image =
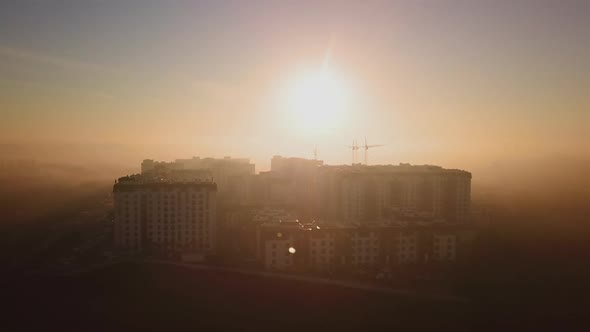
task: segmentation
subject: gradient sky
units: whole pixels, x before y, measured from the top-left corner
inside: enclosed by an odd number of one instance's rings
[[[66,1],[0,1],[0,142],[38,144],[90,144],[94,146],[134,146],[147,157],[169,159],[200,155],[251,157],[264,169],[273,154],[310,157],[316,143],[321,158],[331,163],[350,162],[350,154],[345,146],[354,138],[387,145],[371,151],[372,163],[435,163],[454,167],[506,157],[563,154],[590,157],[590,1],[439,1],[156,1],[142,0]],[[355,103],[338,127],[319,132],[303,132],[288,122],[280,96],[287,80],[301,70],[320,66],[329,48],[332,67],[354,88]]]

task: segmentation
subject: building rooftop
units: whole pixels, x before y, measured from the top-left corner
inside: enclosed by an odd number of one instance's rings
[[[320,170],[333,171],[345,174],[385,174],[398,173],[403,174],[414,173],[418,174],[435,173],[457,174],[471,177],[471,173],[464,170],[454,169],[446,169],[440,166],[434,165],[414,165],[407,163],[401,163],[398,165],[363,165],[359,164],[351,165],[326,165],[320,166]]]
[[[114,186],[115,188],[125,186],[150,185],[154,186],[183,185],[193,185],[210,186],[216,188],[217,186],[215,183],[209,180],[205,180],[197,179],[191,180],[162,177],[157,175],[135,174],[133,175],[128,175],[117,179]]]
[[[300,224],[298,220],[296,223],[291,223],[269,222],[259,225],[265,228],[276,228],[295,229],[305,231],[319,231],[342,230],[368,230],[381,230],[392,229],[405,230],[428,229],[436,230],[463,229],[471,228],[469,225],[461,224],[436,223],[420,222],[416,223],[402,222],[384,222],[362,223],[364,224],[354,223],[324,222]]]

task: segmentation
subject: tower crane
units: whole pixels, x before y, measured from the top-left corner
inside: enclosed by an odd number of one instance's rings
[[[356,160],[357,151],[358,151],[360,147],[356,142],[357,141],[353,139],[352,144],[347,146],[350,150],[351,148],[352,156],[352,162],[350,163],[354,164]]]
[[[361,146],[364,150],[364,161],[365,165],[368,165],[368,150],[371,148],[385,146],[382,144],[368,145],[366,137],[365,136],[365,141],[363,146]],[[358,146],[357,147],[358,149]]]

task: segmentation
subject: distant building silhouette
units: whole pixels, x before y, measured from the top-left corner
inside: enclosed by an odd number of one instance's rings
[[[445,169],[439,166],[400,164],[401,165],[366,166],[362,165],[348,166],[324,166],[319,168],[317,194],[322,206],[321,214],[323,218],[331,220],[341,220],[347,222],[371,222],[387,220],[422,220],[458,223],[468,222],[471,200],[471,174],[465,171]]]
[[[166,177],[172,174],[180,174],[183,172],[190,176],[196,177],[203,180],[208,179],[214,181],[218,186],[219,193],[224,193],[234,186],[234,181],[242,177],[255,174],[255,165],[251,163],[248,158],[237,158],[225,157],[220,159],[212,158],[207,158],[193,157],[189,159],[177,159],[173,162],[160,162],[149,159],[145,159],[141,165],[142,174],[158,174]]]
[[[271,159],[271,171],[249,176],[234,177],[233,186],[227,194],[236,205],[271,206],[297,210],[300,216],[337,222],[362,223],[397,220],[398,221],[434,221],[452,223],[463,223],[469,221],[471,200],[471,173],[460,170],[445,169],[439,166],[409,164],[370,166],[357,164],[353,166],[345,165],[324,165],[322,161],[276,156]]]
[[[283,179],[287,182],[288,186],[289,195],[292,196],[294,201],[292,205],[304,215],[312,216],[316,215],[319,208],[319,201],[317,195],[318,169],[324,164],[323,161],[314,159],[313,160],[301,158],[287,158],[280,156],[274,156],[271,160],[271,171],[278,177]]]

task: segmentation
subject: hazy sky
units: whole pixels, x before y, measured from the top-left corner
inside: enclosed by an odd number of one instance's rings
[[[200,155],[251,157],[265,169],[272,154],[312,157],[313,145],[318,145],[319,157],[331,163],[351,161],[346,146],[354,138],[387,145],[370,151],[372,163],[447,163],[456,168],[475,160],[492,160],[503,157],[566,154],[587,157],[590,146],[590,1],[439,1],[178,1],[120,0],[88,1],[13,1],[0,1],[0,142],[55,143],[134,146],[145,152],[145,157],[168,159]],[[329,50],[330,67],[345,81],[353,97],[349,106],[331,126],[307,131],[285,114],[284,92],[293,78],[302,72],[320,68]]]

